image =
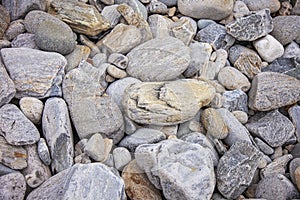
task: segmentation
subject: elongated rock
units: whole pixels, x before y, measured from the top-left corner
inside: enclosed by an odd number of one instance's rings
[[[193,118],[201,107],[209,104],[215,94],[215,89],[210,85],[202,81],[185,79],[169,82],[146,82],[133,84],[126,89],[126,93],[123,100],[123,106],[125,113],[128,117],[136,122],[144,124],[167,125],[172,125],[181,123],[189,120]]]
[[[296,105],[294,106],[290,108],[289,108],[288,112],[291,119],[295,127],[295,134],[297,138],[298,142],[300,142],[300,106]]]
[[[4,6],[0,5],[0,15],[2,16],[0,20],[0,38],[1,40],[6,30],[9,26],[10,22],[10,17],[9,13],[5,8]]]
[[[290,105],[300,100],[300,80],[287,75],[274,72],[262,72],[253,79],[251,88],[248,95],[249,97],[249,102],[248,104],[251,109],[261,111],[266,111],[274,109],[288,105]]]
[[[13,81],[12,81],[2,63],[1,61],[0,63],[0,107],[5,104],[10,102],[10,100],[14,97],[16,92],[15,87]]]
[[[61,86],[62,78],[64,75],[64,69],[67,63],[66,59],[61,55],[57,53],[45,52],[39,50],[24,48],[6,48],[1,50],[2,57],[6,68],[15,84],[16,90],[17,91],[15,97],[17,98],[21,98],[25,96],[29,96],[36,97],[40,99],[52,96],[62,96]]]

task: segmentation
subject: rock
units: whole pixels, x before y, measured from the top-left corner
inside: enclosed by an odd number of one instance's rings
[[[40,138],[39,142],[38,143],[37,149],[40,160],[46,165],[50,165],[51,163],[51,158],[50,153],[48,147],[44,138]]]
[[[119,53],[114,53],[110,55],[109,54],[108,61],[108,62],[112,64],[121,69],[126,69],[128,64],[128,57]]]
[[[228,133],[228,129],[223,119],[219,113],[219,112],[212,108],[206,108],[201,114],[201,121],[207,131],[207,133],[214,137],[215,138],[219,139],[223,139],[227,137]]]
[[[79,67],[78,66],[82,60],[87,60],[89,56],[91,51],[89,47],[82,45],[76,45],[74,50],[69,54],[64,57],[67,59],[67,65],[65,69],[66,72],[68,72],[73,69],[77,67]]]
[[[254,139],[255,143],[258,147],[260,150],[262,152],[267,155],[270,155],[274,153],[274,149],[272,148],[267,144],[263,141],[257,137],[255,138]]]
[[[148,16],[147,12],[147,8],[138,0],[115,0],[115,3],[118,4],[126,4],[132,8],[134,12],[141,16],[144,20],[147,20]],[[150,3],[149,1],[148,3]]]
[[[1,176],[0,177],[0,199],[6,199],[23,200],[25,197],[26,187],[26,183],[24,177],[21,173],[17,172],[13,173],[11,173]]]
[[[22,111],[27,118],[33,123],[36,124],[40,124],[41,122],[42,114],[44,107],[44,105],[42,101],[36,98],[32,97],[22,97],[19,102],[21,111]]]
[[[111,76],[117,79],[121,79],[126,77],[127,75],[127,74],[124,70],[120,69],[117,67],[113,65],[109,65],[107,68],[107,73]]]
[[[235,1],[232,15],[230,17],[229,15],[228,19],[233,20],[232,16],[235,18],[241,17],[249,14],[250,12],[249,8],[247,6],[244,1],[240,0],[236,1]],[[260,9],[256,9],[259,10],[264,9],[262,8]],[[225,20],[226,22],[226,19]]]
[[[290,76],[278,73],[272,72],[262,72],[253,79],[251,88],[248,94],[249,96],[249,107],[254,110],[262,111],[266,111],[274,109],[288,105],[290,105],[300,100],[300,81]]]
[[[280,2],[279,0],[261,0],[255,1],[247,0],[243,0],[243,1],[251,11],[255,11],[260,10],[266,8],[270,9],[271,13],[273,13],[277,12],[280,8],[281,7]]]
[[[32,122],[20,111],[18,107],[13,104],[6,104],[0,108],[0,135],[4,137],[9,144],[19,146],[23,145],[27,145],[36,143],[40,139],[40,135],[39,132]]]
[[[294,40],[297,40],[297,37],[299,40],[300,28],[300,16],[278,16],[274,18],[273,19],[273,23],[274,27],[272,32],[270,34],[274,37],[283,45],[289,44],[290,43]]]
[[[299,191],[300,189],[299,190],[300,186],[300,167],[297,167],[297,168],[294,173],[295,175],[296,185]]]
[[[288,111],[290,118],[292,121],[294,125],[295,129],[295,134],[297,138],[298,142],[300,142],[300,106],[296,105],[292,107],[288,109]]]
[[[287,154],[273,160],[273,161],[260,171],[260,177],[265,178],[263,177],[273,176],[277,174],[280,174],[285,175],[285,170],[286,172],[287,165],[289,162],[293,157],[291,154]]]
[[[14,82],[12,81],[5,68],[1,61],[0,62],[0,107],[4,105],[5,104],[9,103],[13,97],[14,97],[16,92]]]
[[[129,61],[128,66],[126,70],[129,75],[139,79],[143,81],[161,81],[170,80],[174,79],[187,69],[190,61],[189,49],[178,39],[171,37],[166,37],[164,38],[159,38],[153,39],[136,47],[127,54]],[[155,66],[152,63],[153,59],[158,61]]]
[[[105,63],[107,64],[108,60],[107,62],[107,55],[104,53],[98,53],[100,54],[96,54],[95,57],[94,55],[92,59],[93,65],[94,66],[97,68],[102,68],[102,64],[106,64]]]
[[[291,58],[300,57],[300,49],[299,45],[295,42],[291,42],[290,44],[285,47],[284,54],[282,57],[287,58]]]
[[[124,147],[128,149],[129,151],[134,152],[136,148],[140,145],[145,144],[151,144],[159,142],[166,139],[166,138],[165,134],[160,131],[152,129],[144,128],[140,128],[142,129],[139,129],[132,134],[123,138],[119,144],[120,147]]]
[[[292,154],[294,158],[300,158],[300,152],[299,154],[300,150],[299,152],[300,148],[300,144],[299,143],[295,144],[295,145],[292,151],[291,150],[291,154]]]
[[[98,162],[102,162],[106,160],[110,151],[112,147],[112,141],[109,142],[109,145],[107,140],[106,138],[106,142],[99,133],[95,133],[97,134],[92,135],[88,141],[84,148],[84,151],[89,157]]]
[[[147,8],[149,12],[149,13],[154,14],[168,14],[168,9],[167,5],[166,5],[163,3],[159,1],[151,1],[147,6]]]
[[[0,164],[0,176],[1,176],[11,173],[16,172],[16,171],[2,164]]]
[[[247,108],[248,101],[248,97],[246,93],[241,90],[234,90],[232,91],[227,91],[223,93],[222,98],[223,102],[222,107],[223,107],[230,111],[242,111],[247,113],[248,111],[248,106]]]
[[[181,17],[179,20],[173,23],[171,29],[174,36],[176,38],[180,39],[184,44],[188,46],[191,42],[196,34],[197,30],[197,26],[195,21],[193,19],[186,17]]]
[[[270,10],[268,9],[263,9],[261,10],[252,12],[248,15],[241,17],[238,18],[234,21],[226,25],[227,33],[231,35],[235,38],[240,41],[253,41],[261,37],[265,36],[273,30],[273,25],[272,18],[270,15]]]
[[[238,70],[232,67],[228,66],[221,69],[218,74],[218,80],[226,89],[233,90],[240,89],[245,92],[249,90],[251,85],[246,76],[244,75]]]
[[[231,14],[233,8],[234,2],[235,1],[229,0],[230,1],[219,0],[215,0],[211,1],[207,0],[199,2],[200,1],[190,0],[178,0],[178,8],[181,14],[189,16],[198,19],[203,18],[215,20],[219,20],[223,19],[229,15]]]
[[[115,164],[115,168],[120,171],[123,171],[123,169],[131,160],[131,155],[130,153],[126,148],[122,147],[118,147],[113,150],[113,159]],[[126,187],[126,183],[125,181],[125,185]]]
[[[290,181],[290,180],[283,175],[281,174],[277,174],[275,175],[269,176],[264,178],[260,180],[257,186],[255,195],[257,198],[270,199],[278,199],[282,200],[287,199],[294,199],[299,198],[299,193],[295,187]]]
[[[300,13],[300,1],[298,0],[296,0],[295,3],[295,4],[292,10],[292,14],[297,15],[299,15]]]
[[[110,25],[110,28],[113,28],[118,24],[121,17],[121,15],[117,10],[118,5],[112,5],[108,6],[105,6],[102,11],[101,13],[104,18],[107,19]]]
[[[30,33],[24,33],[19,35],[15,38],[14,39],[11,43],[11,47],[14,48],[22,48],[20,47],[34,49],[39,49],[35,42],[35,35]]]
[[[122,173],[122,177],[124,181],[125,185],[125,190],[129,198],[135,200],[135,199],[154,200],[162,200],[162,198],[159,190],[155,188],[152,184],[148,179],[145,173],[137,164],[136,160],[133,160],[125,167]]]
[[[102,16],[94,6],[86,4],[81,2],[71,1],[65,1],[55,0],[50,2],[50,5],[48,9],[48,12],[56,17],[61,20],[67,23],[72,28],[74,32],[81,33],[90,36],[95,36],[104,31],[109,30],[110,26],[109,22]]]
[[[39,187],[30,193],[27,198],[28,200],[39,199],[47,199],[51,200],[58,199],[81,199],[92,200],[96,197],[100,197],[103,199],[107,199],[124,200],[126,199],[124,183],[122,179],[117,175],[108,167],[100,163],[91,163],[89,164],[76,164],[71,168],[63,171],[53,176],[45,182]]]
[[[263,154],[252,145],[248,142],[244,141],[238,141],[230,147],[230,149],[220,158],[216,173],[217,177],[217,185],[218,189],[222,195],[229,199],[232,198],[234,199],[241,195],[251,183],[253,177],[256,169],[257,169],[259,160],[262,158]]]
[[[174,22],[168,18],[164,16],[156,14],[152,14],[154,15],[150,15],[148,19],[149,25],[154,39],[155,38],[160,38],[167,37],[172,35],[171,26],[172,26]]]
[[[2,16],[0,20],[0,39],[2,39],[6,30],[9,26],[10,22],[10,17],[9,13],[5,8],[4,6],[0,5],[0,15]]]
[[[216,24],[217,23],[213,20],[209,19],[199,19],[197,23],[198,28],[201,29],[202,29],[212,24]]]
[[[283,145],[293,134],[295,130],[295,129],[292,123],[288,118],[281,114],[278,110],[274,110],[269,112],[264,116],[259,119],[252,122],[246,124],[247,129],[253,134],[259,137],[265,141],[272,147],[277,147]]]
[[[278,58],[282,56],[284,52],[284,48],[274,37],[270,35],[266,35],[266,36],[257,40],[253,42],[253,44],[255,48],[258,52],[262,59],[263,58],[265,61],[270,62],[271,62]]]
[[[246,112],[237,110],[233,111],[232,112],[232,113],[240,123],[245,124],[246,124],[248,120],[248,116]]]
[[[27,167],[27,152],[23,147],[19,146],[15,146],[8,144],[4,137],[0,136],[0,153],[1,151],[0,158],[0,162],[4,165],[11,168],[12,169],[23,169]]]
[[[296,170],[300,165],[300,158],[294,158],[289,164],[289,168],[288,168],[289,170],[290,178],[295,185],[297,185],[296,181],[296,177],[295,176]]]
[[[123,127],[123,121],[122,114],[118,107],[109,96],[99,96],[104,93],[105,87],[104,83],[105,73],[100,68],[96,68],[84,61],[80,64],[78,68],[74,69],[67,73],[64,79],[63,84],[64,98],[68,105],[72,121],[80,138],[88,138],[95,133],[103,133],[107,136],[114,139],[117,142],[123,135],[122,129]],[[89,107],[89,110],[85,109]]]
[[[141,145],[136,149],[135,156],[139,167],[146,172],[149,179],[157,188],[161,188],[166,199],[210,199],[214,190],[215,182],[215,175],[213,169],[213,163],[209,151],[198,144],[194,144],[175,139],[163,141],[157,144],[149,144]],[[186,180],[190,180],[187,183]]]
[[[11,40],[15,39],[18,35],[23,34],[25,31],[26,33],[25,24],[24,26],[24,21],[23,19],[19,19],[19,20],[12,21],[7,29],[5,33],[6,38],[11,41]]]
[[[62,78],[64,74],[64,69],[67,63],[66,59],[61,55],[57,53],[45,52],[38,50],[23,48],[6,48],[1,50],[2,57],[7,70],[15,84],[16,92],[15,98],[21,98],[27,96],[35,97],[40,99],[53,96],[62,96],[61,86]]]
[[[213,98],[215,94],[215,89],[210,85],[202,81],[185,79],[169,82],[146,82],[134,84],[127,88],[124,96],[123,103],[124,112],[129,118],[138,123],[160,125],[175,125],[189,120],[193,118],[201,107],[209,104],[209,103]]]
[[[67,106],[63,99],[54,97],[49,99],[46,101],[42,119],[43,134],[48,144],[51,155],[52,160],[51,165],[52,172],[55,173],[59,172],[72,166],[73,165],[74,149],[73,138],[73,134]]]

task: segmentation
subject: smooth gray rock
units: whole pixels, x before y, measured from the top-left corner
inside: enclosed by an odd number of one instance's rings
[[[297,138],[297,141],[300,142],[300,106],[298,105],[294,105],[296,106],[292,106],[288,111],[290,118],[292,121],[295,127],[295,134]]]
[[[132,159],[131,156],[130,152],[125,148],[123,147],[118,147],[114,149],[112,153],[113,153],[113,158],[115,166],[116,169],[120,171],[123,171],[123,169],[131,160]]]
[[[4,137],[7,141],[10,144],[19,146],[24,145],[32,144],[36,143],[40,139],[40,135],[39,132],[32,122],[20,111],[18,107],[13,104],[6,104],[0,108],[0,135]]]
[[[270,155],[274,153],[274,149],[272,148],[262,140],[260,138],[256,137],[255,139],[254,137],[254,140],[256,144],[260,150],[262,152],[267,155]]]
[[[36,98],[32,97],[24,97],[20,99],[19,103],[21,111],[23,112],[25,116],[35,124],[40,124],[41,122],[42,114],[44,107],[44,105],[42,101]]]
[[[151,144],[159,142],[166,139],[166,138],[165,134],[160,131],[152,129],[146,128],[142,128],[140,129],[139,129],[132,134],[122,139],[119,144],[120,147],[124,147],[131,151],[132,152],[134,152],[136,148],[140,145],[145,144]]]
[[[300,47],[297,43],[293,41],[294,42],[292,42],[288,45],[285,47],[284,54],[282,57],[287,58],[295,58],[300,57]]]
[[[163,15],[164,14],[168,14],[168,9],[167,5],[159,1],[151,1],[147,6],[147,8],[150,14],[159,14]]]
[[[18,35],[11,43],[11,47],[14,48],[26,48],[35,49],[39,49],[37,45],[36,44],[35,39],[35,35],[30,33],[25,33]]]
[[[0,176],[2,176],[13,172],[17,172],[16,171],[2,164],[0,164]]]
[[[1,176],[0,177],[0,199],[7,200],[5,199],[23,200],[25,197],[26,187],[26,183],[24,177],[21,173],[17,172],[13,173],[11,173]]]
[[[27,200],[42,199],[52,200],[61,199],[78,199],[93,200],[96,198],[103,199],[126,200],[124,181],[110,169],[106,166],[100,163],[91,163],[89,164],[76,164],[71,168],[63,171],[53,176],[41,185],[41,186],[34,190],[28,195]]]
[[[286,154],[288,155],[284,155],[275,159],[264,168],[260,171],[260,177],[263,178],[269,176],[275,176],[273,175],[280,174],[285,175],[285,172],[287,168],[287,165],[289,162],[293,157],[291,154]]]
[[[0,60],[0,107],[7,103],[9,103],[13,97],[14,97],[16,92],[14,83],[9,76],[4,66]]]
[[[121,17],[121,15],[117,10],[118,5],[108,5],[110,6],[105,6],[102,11],[101,13],[105,19],[106,18],[109,21],[111,29],[112,28],[113,28],[118,24]]]
[[[262,159],[263,154],[250,143],[246,141],[238,141],[232,145],[228,151],[220,158],[216,173],[217,179],[217,185],[218,189],[222,195],[229,199],[235,199],[244,192],[251,183],[258,165],[259,160]]]
[[[254,1],[248,0],[242,0],[247,6],[251,11],[262,10],[260,9],[269,8],[271,12],[272,13],[273,13],[277,12],[280,8],[281,7],[280,2],[279,0],[258,0]]]
[[[246,93],[239,89],[237,90],[227,91],[223,93],[222,97],[223,103],[222,107],[223,107],[229,110],[230,111],[237,111],[237,110],[246,112],[247,114],[248,110],[248,97]]]
[[[51,165],[51,169],[53,173],[59,172],[72,166],[74,162],[73,161],[74,153],[73,134],[67,106],[63,99],[54,97],[47,100],[45,104],[42,120],[43,134],[48,144],[52,160]]]
[[[171,37],[165,37],[163,38],[159,38],[153,39],[138,46],[128,53],[127,56],[129,60],[128,66],[126,70],[129,75],[139,79],[143,81],[163,81],[170,80],[174,79],[187,69],[191,58],[190,59],[189,49],[178,39]],[[155,65],[152,64],[153,59],[157,61]]]
[[[64,69],[67,63],[66,59],[61,55],[57,53],[45,52],[38,50],[31,49],[25,48],[6,48],[1,50],[2,58],[7,70],[10,75],[11,79],[14,81],[17,92],[15,96],[17,98],[21,98],[25,96],[29,96],[36,97],[40,99],[53,96],[62,96],[61,85],[62,79],[64,75]]]
[[[149,24],[153,37],[154,38],[158,38],[171,36],[172,35],[172,31],[171,28],[174,22],[168,18],[158,14],[152,14],[154,15],[150,15],[148,19]]]
[[[101,135],[99,133],[95,133],[97,134],[92,135],[87,142],[84,147],[84,153],[86,153],[89,157],[98,162],[102,162],[106,160],[108,157],[109,151],[110,153],[112,146],[112,141],[106,138],[104,140]]]
[[[50,165],[51,163],[51,158],[48,146],[47,145],[46,140],[44,138],[40,138],[40,139],[37,145],[38,145],[37,148],[38,154],[41,161],[46,165]]]
[[[215,185],[215,176],[213,168],[213,162],[209,150],[198,144],[194,144],[175,139],[165,140],[157,144],[150,144],[140,145],[136,150],[135,155],[138,166],[145,171],[149,179],[158,189],[162,189],[165,198],[169,200],[174,199],[190,200],[203,199],[210,199],[212,195]]]

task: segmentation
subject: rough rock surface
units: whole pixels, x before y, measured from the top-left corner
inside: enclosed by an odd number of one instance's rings
[[[21,111],[23,112],[25,116],[35,124],[39,124],[41,123],[43,108],[44,110],[44,105],[42,101],[36,98],[32,97],[22,97],[19,102]]]
[[[9,76],[3,64],[0,61],[0,107],[7,103],[9,103],[11,99],[15,96],[16,91],[15,88],[14,83]]]
[[[6,30],[9,26],[10,21],[10,17],[9,13],[5,8],[4,6],[0,5],[0,15],[2,16],[0,20],[0,38],[1,40]]]
[[[21,173],[17,172],[15,173],[11,173],[1,176],[0,177],[0,199],[6,200],[5,199],[23,200],[25,196],[26,187],[26,183],[24,177]]]
[[[295,127],[295,134],[297,138],[298,142],[300,142],[300,106],[294,105],[296,106],[294,106],[290,108],[289,108],[288,112],[291,119]]]

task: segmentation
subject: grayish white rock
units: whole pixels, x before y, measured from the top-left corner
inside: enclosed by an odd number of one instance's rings
[[[114,53],[110,55],[109,54],[108,61],[108,62],[112,64],[121,69],[126,69],[128,64],[128,57],[122,54],[118,53]]]
[[[4,66],[0,60],[0,107],[5,104],[10,102],[10,101],[15,95],[16,91],[14,83],[9,76]]]
[[[106,18],[109,21],[111,29],[112,28],[114,28],[118,23],[121,17],[121,15],[117,10],[118,5],[108,5],[110,6],[105,6],[102,11],[101,13],[105,19]]]
[[[102,162],[106,160],[110,151],[112,147],[112,141],[108,142],[110,143],[110,145],[106,145],[108,144],[107,138],[106,141],[105,141],[99,133],[95,133],[97,134],[92,135],[87,142],[84,148],[84,151],[89,157],[98,162]]]
[[[297,138],[298,142],[300,142],[300,106],[296,105],[289,108],[288,112],[291,119],[295,127],[295,134]]]
[[[256,137],[255,139],[254,137],[254,141],[256,145],[257,145],[261,152],[262,152],[267,155],[270,155],[274,153],[274,149],[267,144],[262,140],[260,138]]]
[[[25,116],[29,119],[35,124],[40,124],[41,122],[42,114],[44,106],[43,102],[40,100],[36,98],[32,97],[22,97],[19,102],[21,111],[23,112]]]
[[[164,16],[156,14],[152,15],[150,15],[148,19],[149,25],[150,26],[153,37],[154,38],[161,38],[169,36],[173,35],[172,34],[171,27],[174,22],[168,18]]]
[[[239,89],[237,90],[227,91],[223,93],[222,98],[222,102],[223,102],[222,106],[230,111],[242,111],[247,113],[248,111],[248,105],[247,107],[248,101],[248,97],[246,93]]]
[[[51,157],[50,154],[49,149],[46,142],[44,138],[40,138],[40,139],[37,145],[38,145],[37,148],[38,153],[39,157],[44,164],[46,165],[50,165],[51,161]]]
[[[272,176],[279,174],[285,175],[285,172],[287,168],[287,165],[289,162],[293,157],[291,154],[286,154],[288,155],[284,155],[275,159],[264,168],[260,171],[260,177],[265,178],[263,177]]]
[[[113,158],[115,166],[116,169],[120,171],[123,171],[123,169],[131,160],[132,159],[131,156],[130,152],[125,148],[123,147],[118,147],[114,149],[112,153],[113,153]]]
[[[14,172],[16,173],[11,173],[1,176],[0,177],[0,199],[7,200],[5,199],[23,200],[25,197],[26,188],[26,184],[24,176],[20,173],[18,172]]]

